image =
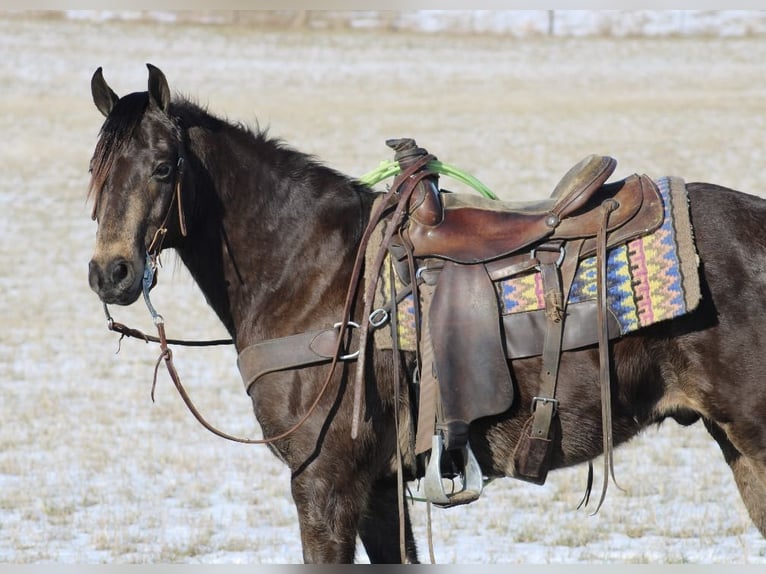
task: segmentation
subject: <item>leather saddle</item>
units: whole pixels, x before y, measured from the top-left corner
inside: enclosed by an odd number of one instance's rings
[[[639,213],[644,202],[657,197],[653,182],[635,176],[614,184],[604,185],[618,163],[611,157],[590,155],[571,168],[555,188],[549,199],[526,203],[513,203],[435,191],[431,186],[413,201],[408,228],[404,232],[404,237],[411,243],[415,257],[437,257],[465,264],[486,262],[509,256],[547,239],[564,240],[596,236],[599,224],[598,207],[605,199],[612,198],[620,204],[610,218],[609,232],[622,227]]]
[[[634,175],[614,183],[605,183],[615,170],[616,160],[607,156],[589,155],[567,172],[546,200],[525,203],[505,202],[439,190],[437,174],[430,172],[422,157],[428,153],[409,139],[387,141],[395,151],[403,172],[409,167],[409,176],[394,183],[395,187],[414,186],[407,194],[406,218],[388,248],[401,281],[411,285],[421,302],[420,393],[417,420],[416,453],[432,452],[426,472],[426,496],[434,503],[446,506],[474,501],[480,495],[480,470],[468,443],[470,422],[507,411],[514,402],[514,389],[508,360],[513,358],[513,338],[530,336],[509,331],[500,313],[495,282],[523,272],[539,269],[545,294],[545,335],[541,341],[524,342],[521,346],[543,356],[539,396],[535,397],[531,424],[538,434],[517,447],[518,456],[511,469],[513,475],[540,484],[545,480],[554,431],[556,377],[566,327],[578,332],[578,323],[588,323],[590,333],[598,329],[595,313],[568,314],[567,297],[580,259],[654,231],[663,222],[664,206],[654,181],[644,175]],[[463,490],[447,495],[442,483],[442,452],[459,452],[464,470]],[[413,183],[412,168],[419,160],[422,164]],[[607,332],[608,318],[599,318]],[[416,268],[416,280],[409,275]]]

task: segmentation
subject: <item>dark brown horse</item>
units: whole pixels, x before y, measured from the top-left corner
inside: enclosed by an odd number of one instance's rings
[[[130,305],[140,296],[147,251],[158,247],[157,230],[168,227],[160,246],[176,250],[240,350],[260,341],[331,327],[340,320],[357,250],[378,193],[267,136],[217,118],[186,99],[172,98],[163,72],[149,65],[149,90],[119,97],[106,85],[99,68],[91,81],[95,104],[106,118],[93,156],[91,190],[99,230],[88,276],[92,288],[104,303]],[[754,524],[766,535],[766,400],[763,322],[766,317],[766,200],[710,184],[688,184],[690,210],[699,254],[703,299],[694,313],[646,328],[613,343],[612,406],[614,445],[622,444],[647,426],[670,417],[688,425],[700,418],[723,451]],[[358,533],[372,562],[400,561],[396,413],[405,429],[411,415],[406,381],[413,368],[413,357],[405,353],[395,362],[392,352],[369,348],[367,359],[366,409],[356,439],[352,439],[353,368],[338,367],[314,412],[295,432],[271,445],[276,455],[290,467],[292,494],[298,511],[304,556],[306,562],[353,562]],[[560,438],[553,452],[552,469],[583,463],[603,453],[598,350],[591,348],[563,353],[558,386]],[[512,361],[515,401],[506,413],[477,420],[470,427],[470,442],[485,477],[505,476],[539,384],[540,358]],[[255,414],[265,436],[276,436],[296,424],[316,399],[331,366],[325,364],[268,374],[249,388]],[[406,552],[409,562],[418,560],[409,520],[405,515]],[[361,294],[354,305],[354,320],[362,322]],[[401,452],[403,461],[413,461],[412,453]],[[405,467],[405,478],[417,471]]]

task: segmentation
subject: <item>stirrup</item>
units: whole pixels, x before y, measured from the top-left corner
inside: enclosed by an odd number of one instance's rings
[[[468,443],[462,449],[465,461],[465,468],[461,474],[462,480],[462,489],[448,494],[445,490],[441,474],[441,460],[443,452],[443,437],[436,433],[432,438],[432,445],[431,456],[427,465],[424,481],[423,491],[426,499],[433,504],[444,507],[448,507],[470,503],[478,499],[483,491],[483,477],[481,469]]]

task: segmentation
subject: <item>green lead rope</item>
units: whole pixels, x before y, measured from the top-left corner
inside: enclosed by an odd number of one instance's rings
[[[435,172],[450,177],[467,185],[489,199],[497,200],[498,198],[490,189],[475,177],[441,161],[435,160],[427,164],[428,168]],[[393,177],[400,173],[400,167],[397,161],[390,160],[388,161],[382,161],[378,167],[359,178],[359,181],[371,187],[388,178]]]

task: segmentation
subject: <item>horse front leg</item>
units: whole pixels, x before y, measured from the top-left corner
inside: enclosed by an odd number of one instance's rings
[[[324,473],[305,471],[292,480],[292,493],[298,512],[304,563],[354,563],[357,530],[361,515],[367,500],[369,489],[369,482],[359,477],[346,476],[347,470],[338,465],[331,473]]]
[[[359,530],[359,534],[371,563],[402,563],[402,554],[400,540],[400,514],[397,483],[396,478],[392,477],[377,481],[373,486],[368,505],[363,515]],[[405,544],[405,563],[418,563],[417,550],[413,534],[406,500],[403,509]]]

